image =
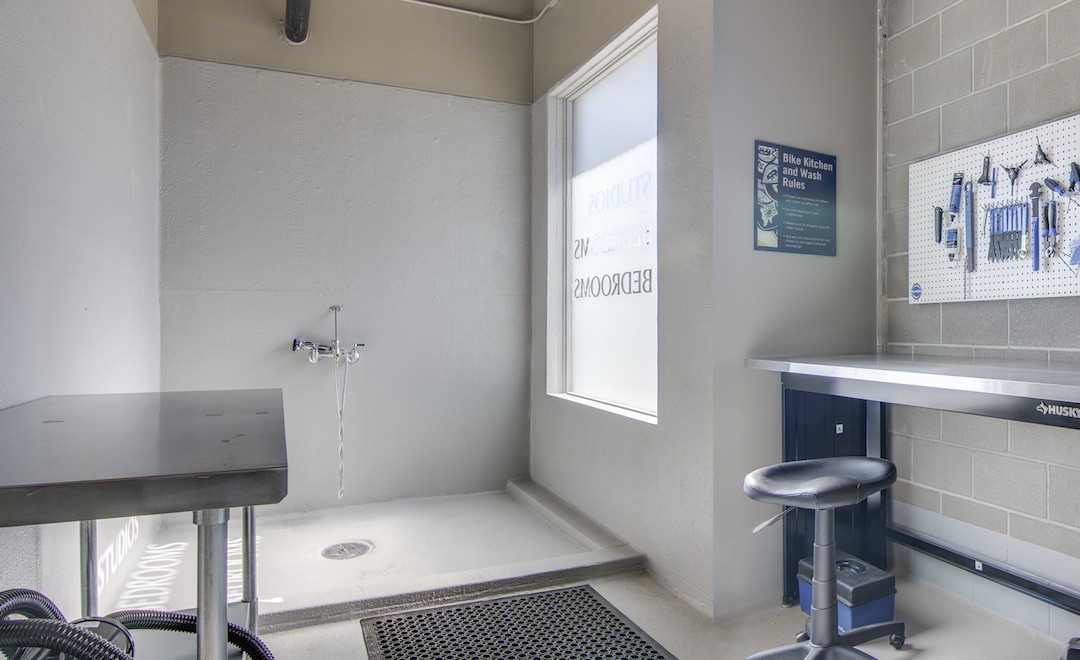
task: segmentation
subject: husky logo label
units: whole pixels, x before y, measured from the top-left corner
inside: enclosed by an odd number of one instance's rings
[[[1050,415],[1080,419],[1080,408],[1056,404],[1047,404],[1041,401],[1035,409],[1043,415]]]

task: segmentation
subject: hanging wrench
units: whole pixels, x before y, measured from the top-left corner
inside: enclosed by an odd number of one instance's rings
[[[1020,258],[1025,259],[1030,255],[1030,249],[1029,245],[1030,239],[1029,208],[1027,204],[1014,206],[1014,210],[1017,214],[1020,230],[1018,239],[1019,243],[1016,255]]]
[[[974,225],[974,209],[973,188],[972,183],[969,179],[964,185],[965,201],[965,220],[966,226],[965,247],[967,251],[967,271],[972,272],[975,266]]]
[[[1030,214],[1030,219],[1033,248],[1032,252],[1033,258],[1033,270],[1037,272],[1040,271],[1040,231],[1038,226],[1040,214],[1040,204],[1042,184],[1036,181],[1029,186],[1031,207]]]

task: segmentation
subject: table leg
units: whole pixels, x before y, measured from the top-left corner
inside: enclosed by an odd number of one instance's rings
[[[95,519],[87,521],[80,521],[80,551],[81,573],[81,612],[83,618],[98,616],[97,582],[97,528]]]
[[[243,591],[242,598],[243,602],[248,604],[248,630],[257,635],[258,597],[256,563],[256,550],[257,550],[254,506],[245,506],[243,510],[243,532],[242,547]]]
[[[197,656],[199,660],[224,660],[227,656],[228,623],[227,610],[227,554],[229,509],[208,509],[194,512],[194,522],[198,527],[198,576],[197,599]]]

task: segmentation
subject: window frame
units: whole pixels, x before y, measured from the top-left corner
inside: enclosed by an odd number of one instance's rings
[[[654,5],[638,19],[610,41],[591,58],[550,90],[546,96],[547,135],[552,137],[547,141],[547,205],[548,225],[547,248],[547,394],[652,424],[658,422],[658,412],[651,412],[568,391],[572,351],[569,306],[567,286],[570,276],[570,263],[567,257],[571,248],[570,242],[573,123],[573,101],[621,65],[657,41],[658,7]]]

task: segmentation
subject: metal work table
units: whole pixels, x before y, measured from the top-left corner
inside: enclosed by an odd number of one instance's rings
[[[867,455],[886,456],[886,404],[900,404],[1069,428],[1080,429],[1080,365],[1052,364],[1043,361],[980,359],[928,356],[905,356],[886,354],[812,357],[747,358],[746,367],[780,373],[785,404],[784,461],[800,458],[791,437],[803,431],[790,428],[800,425],[808,411],[788,404],[789,397],[804,393],[856,400],[864,406],[863,446]],[[880,509],[867,518],[887,537],[958,567],[1080,615],[1080,599],[1077,595],[1004,566],[997,566],[889,525]],[[785,564],[791,530],[785,520]],[[791,589],[785,577],[785,600]]]
[[[219,660],[227,656],[227,525],[230,508],[280,502],[287,493],[287,462],[281,389],[254,390],[49,396],[0,411],[0,527],[191,511],[198,526],[198,658]]]

